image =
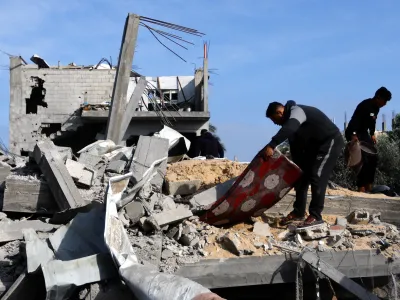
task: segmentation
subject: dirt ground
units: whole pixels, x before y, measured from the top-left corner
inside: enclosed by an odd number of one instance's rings
[[[213,186],[217,184],[222,183],[232,178],[239,176],[246,168],[248,164],[245,164],[228,160],[189,160],[176,163],[169,164],[167,169],[166,180],[171,182],[189,180],[202,180],[202,186]]]

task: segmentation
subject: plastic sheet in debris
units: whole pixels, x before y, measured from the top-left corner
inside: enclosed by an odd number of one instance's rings
[[[128,236],[124,228],[122,223],[118,218],[117,206],[123,193],[127,187],[130,178],[133,174],[129,173],[125,175],[113,177],[109,181],[107,196],[107,202],[105,228],[104,237],[122,278],[139,300],[169,300],[174,299],[187,300],[191,300],[196,296],[200,294],[210,292],[208,289],[188,279],[170,274],[159,273],[155,268],[139,264],[137,257],[129,241]]]
[[[188,152],[190,148],[191,142],[181,134],[175,130],[169,127],[164,125],[163,129],[159,132],[154,134],[154,136],[167,139],[169,140],[169,145],[168,162],[174,162],[178,161],[183,158],[184,155]]]
[[[219,199],[213,204],[208,211],[199,218],[203,221],[215,225],[224,225],[224,224],[241,222],[253,216],[258,216],[274,205],[287,194],[300,177],[302,173],[301,169],[283,155],[276,149],[274,155],[265,161],[261,157],[256,156],[241,175],[237,179],[230,189]]]

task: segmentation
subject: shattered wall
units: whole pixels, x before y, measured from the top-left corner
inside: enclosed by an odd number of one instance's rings
[[[18,154],[22,151],[32,151],[37,141],[60,131],[74,130],[81,122],[80,117],[75,117],[74,112],[85,102],[96,104],[111,100],[115,74],[115,70],[63,69],[54,68],[44,69],[39,69],[34,65],[23,65],[19,57],[12,57],[10,67],[10,114],[9,131],[10,151]],[[38,85],[38,79],[44,80],[43,86],[44,90]]]

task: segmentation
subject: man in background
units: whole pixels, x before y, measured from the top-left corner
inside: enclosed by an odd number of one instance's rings
[[[221,144],[218,140],[212,133],[205,129],[204,129],[202,130],[201,131],[201,136],[195,141],[194,146],[193,157],[202,156],[213,158],[224,158],[224,152],[223,148]]]
[[[375,93],[374,97],[364,100],[360,103],[358,105],[346,129],[345,134],[346,140],[349,142],[356,142],[360,141],[372,146],[376,143],[375,128],[376,130],[376,120],[378,116],[380,108],[384,107],[391,99],[392,95],[390,91],[384,87],[380,87]],[[363,165],[357,176],[357,186],[359,192],[370,192],[374,181],[378,159],[377,155],[371,155],[362,151],[362,157]]]
[[[297,104],[293,101],[288,101],[285,106],[281,103],[275,102],[270,103],[265,115],[281,128],[264,149],[259,154],[265,159],[273,155],[275,148],[288,139],[289,142],[291,155],[293,162],[297,164],[304,173],[295,185],[296,197],[293,207],[293,211],[280,221],[280,225],[284,226],[296,221],[305,221],[299,227],[306,228],[310,228],[317,225],[323,224],[322,213],[324,206],[325,194],[329,179],[337,160],[342,152],[344,144],[340,131],[337,127],[325,114],[315,107]],[[309,216],[304,220],[306,211],[307,193],[310,184],[312,196],[309,208]]]

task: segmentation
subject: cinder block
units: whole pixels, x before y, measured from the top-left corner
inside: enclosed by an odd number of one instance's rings
[[[200,188],[201,184],[201,180],[192,180],[188,181],[177,181],[173,182],[167,181],[165,183],[166,190],[169,195],[189,195],[193,194]]]

